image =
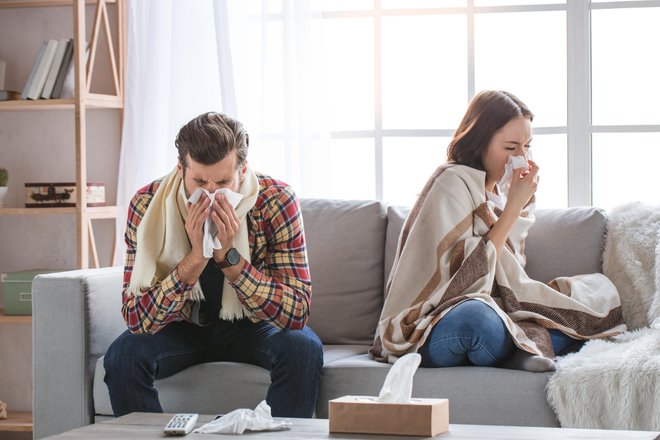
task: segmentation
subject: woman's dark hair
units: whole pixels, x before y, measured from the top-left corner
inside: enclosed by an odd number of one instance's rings
[[[455,163],[469,166],[480,170],[484,170],[482,159],[484,151],[488,146],[495,133],[515,118],[522,117],[533,120],[533,115],[527,106],[510,92],[486,90],[481,92],[475,96],[469,105],[467,110],[447,149],[447,160]]]
[[[233,149],[237,152],[238,166],[244,164],[247,157],[249,138],[247,132],[241,123],[222,113],[208,112],[198,116],[183,126],[177,135],[175,141],[181,165],[185,171],[188,154],[195,161],[205,165],[212,165],[224,159]]]

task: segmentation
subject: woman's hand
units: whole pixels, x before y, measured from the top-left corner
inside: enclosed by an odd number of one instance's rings
[[[219,250],[214,250],[214,259],[217,261],[223,261],[225,257],[226,252],[232,247],[233,241],[238,232],[240,221],[235,211],[224,194],[217,194],[212,206],[211,217],[217,227],[217,237],[223,247]]]
[[[535,193],[537,189],[539,177],[538,174],[539,168],[537,164],[531,160],[528,160],[529,168],[527,171],[524,168],[514,169],[509,190],[507,196],[507,205],[511,204],[519,213],[528,203],[531,198]]]

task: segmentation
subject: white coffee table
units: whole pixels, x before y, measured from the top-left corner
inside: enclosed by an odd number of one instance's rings
[[[557,440],[570,439],[593,440],[660,440],[660,432],[553,428],[470,425],[450,424],[449,432],[428,438],[439,440],[456,439],[471,440]],[[115,440],[143,440],[168,438],[163,433],[163,428],[173,414],[133,413],[122,417],[72,430],[58,435],[47,437],[47,439],[72,440],[94,439]],[[204,440],[227,439],[239,440],[244,438],[255,439],[265,439],[294,440],[299,439],[314,440],[321,439],[342,440],[373,439],[383,440],[406,439],[420,439],[423,437],[390,436],[382,435],[328,434],[328,419],[291,419],[293,424],[291,430],[267,432],[250,432],[242,435],[188,434],[186,440]],[[214,416],[199,415],[197,427],[211,420]]]

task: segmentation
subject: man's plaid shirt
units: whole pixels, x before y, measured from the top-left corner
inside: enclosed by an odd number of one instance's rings
[[[245,307],[253,313],[257,320],[264,320],[279,328],[300,329],[304,327],[308,317],[311,298],[311,281],[307,259],[302,217],[298,200],[292,189],[284,183],[258,173],[259,192],[255,205],[247,216],[251,257],[251,263],[245,262],[238,278],[232,284]],[[139,297],[127,294],[137,247],[137,229],[161,181],[157,180],[139,190],[133,198],[129,207],[125,240],[127,247],[125,261],[122,300],[122,313],[130,331],[134,333],[155,333],[170,322],[184,320],[190,322],[193,302],[189,300],[192,287],[181,280],[176,267],[163,279],[152,286]]]

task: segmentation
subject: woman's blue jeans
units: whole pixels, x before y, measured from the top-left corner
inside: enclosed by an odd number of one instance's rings
[[[273,416],[298,417],[313,417],[323,365],[322,342],[308,326],[301,330],[280,330],[265,322],[253,323],[246,318],[235,322],[219,321],[205,327],[185,322],[171,323],[155,334],[132,334],[126,331],[111,344],[104,358],[105,376],[115,417],[136,411],[145,412],[163,412],[154,383],[156,379],[168,377],[192,365],[214,361],[232,361],[258,365],[270,371],[271,381],[266,398]]]
[[[424,345],[418,350],[422,358],[421,367],[449,367],[466,365],[487,366],[496,366],[506,361],[512,357],[516,348],[511,336],[502,320],[491,307],[478,300],[469,300],[460,304],[447,313],[435,326]],[[558,355],[582,342],[574,339],[557,330],[550,330],[554,350]]]

